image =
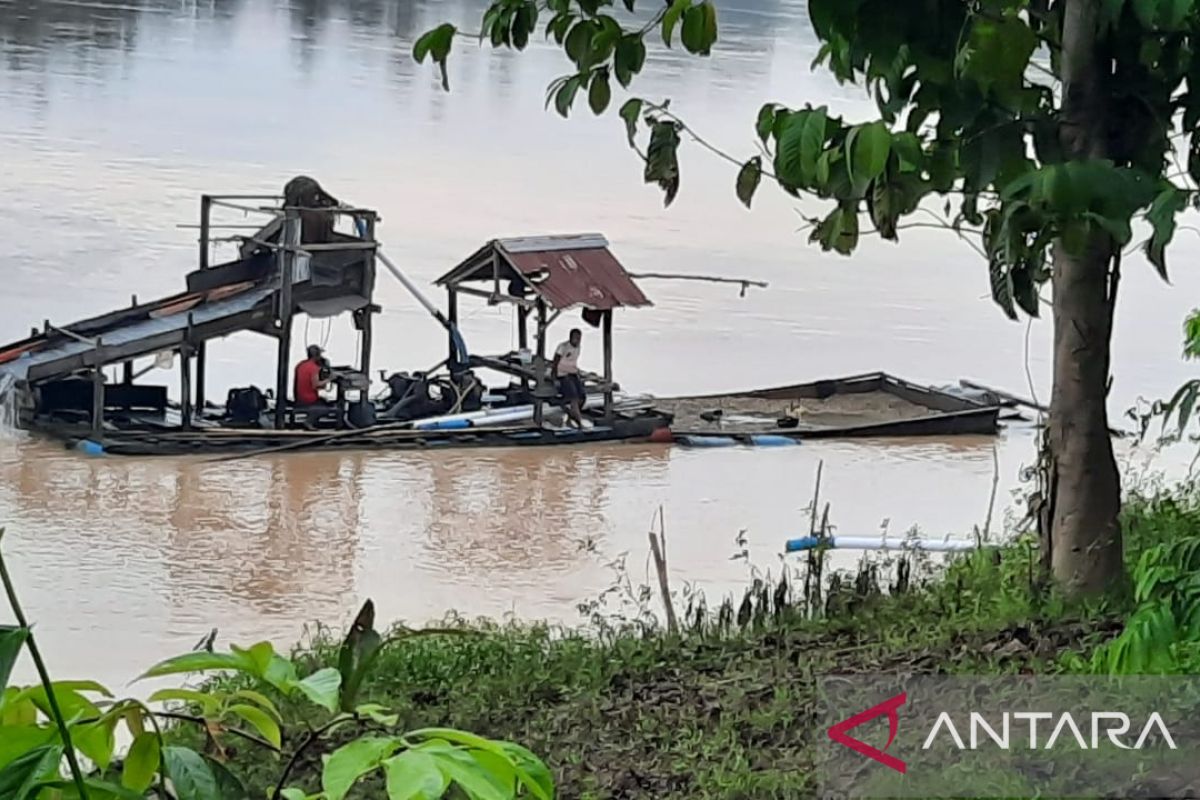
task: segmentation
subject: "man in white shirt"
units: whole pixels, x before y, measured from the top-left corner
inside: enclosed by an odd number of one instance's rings
[[[576,427],[582,430],[584,426],[581,413],[581,406],[585,398],[584,385],[579,373],[578,362],[581,346],[581,330],[571,329],[568,340],[559,344],[555,351],[551,367],[551,373],[554,377],[566,405],[567,414]]]

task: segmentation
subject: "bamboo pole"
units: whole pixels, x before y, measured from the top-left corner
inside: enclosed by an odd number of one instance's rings
[[[665,524],[662,505],[658,509],[659,531],[657,537],[652,525],[649,534],[649,540],[667,621],[668,632],[673,635],[678,633],[679,627],[670,591],[666,557]]]

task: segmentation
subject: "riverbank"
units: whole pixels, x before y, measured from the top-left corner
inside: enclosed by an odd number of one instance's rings
[[[833,579],[829,592],[804,600],[803,578],[785,587],[760,581],[737,603],[728,602],[710,614],[692,604],[682,635],[666,635],[643,619],[597,632],[511,624],[450,622],[453,633],[407,639],[384,650],[363,686],[361,699],[397,709],[400,729],[445,725],[524,744],[552,766],[561,798],[706,797],[735,798],[804,797],[814,792],[815,675],[900,670],[925,673],[993,674],[1104,671],[1187,671],[1195,647],[1183,641],[1170,644],[1171,659],[1150,670],[1113,651],[1138,652],[1138,647],[1111,648],[1135,609],[1131,598],[1073,607],[1032,581],[1034,550],[1026,539],[966,556],[938,572],[909,561],[893,564],[866,559],[855,575]],[[1193,488],[1131,499],[1125,510],[1127,567],[1136,582],[1144,554],[1164,553],[1200,540],[1200,497]],[[277,761],[244,751],[231,765],[246,778],[250,796],[261,796],[279,770]],[[294,655],[302,671],[336,664],[337,639],[322,635]],[[300,761],[294,784],[317,790],[320,761]],[[284,706],[287,722],[320,724],[321,718]]]

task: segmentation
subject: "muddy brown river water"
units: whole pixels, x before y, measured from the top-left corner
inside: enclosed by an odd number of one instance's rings
[[[449,94],[408,56],[414,36],[443,20],[477,21],[480,3],[371,0],[0,0],[0,341],[16,339],[47,318],[60,323],[179,289],[195,258],[193,223],[201,192],[273,192],[297,172],[315,175],[338,197],[382,210],[385,249],[414,279],[427,284],[493,236],[601,230],[630,271],[737,275],[771,283],[742,297],[727,286],[646,281],[654,306],[616,316],[616,375],[626,389],[677,395],[789,383],[883,369],[917,382],[952,383],[963,377],[1048,397],[1049,326],[1008,322],[989,300],[986,268],[968,246],[936,231],[906,231],[901,246],[866,241],[853,260],[820,253],[803,242],[795,201],[765,188],[749,214],[733,196],[735,169],[692,147],[684,148],[682,193],[668,210],[655,188],[645,187],[616,115],[563,120],[543,110],[544,87],[565,69],[562,56],[538,40],[521,56],[456,45]],[[626,550],[634,573],[645,577],[646,531],[658,506],[665,508],[672,576],[717,596],[744,583],[749,571],[734,542],[744,530],[753,564],[778,571],[782,541],[803,529],[817,463],[824,461],[824,493],[841,532],[967,533],[985,514],[998,448],[1000,510],[1011,507],[1021,465],[1032,459],[1032,437],[1022,428],[993,439],[815,443],[783,450],[696,451],[638,446],[512,451],[290,455],[215,465],[186,460],[92,460],[10,432],[0,435],[0,520],[18,584],[56,671],[122,683],[148,662],[190,646],[215,625],[225,642],[270,638],[288,644],[314,619],[342,625],[364,597],[374,597],[383,618],[423,622],[455,608],[463,614],[577,620],[576,604],[600,593],[613,579],[608,564]],[[862,95],[808,69],[816,48],[802,3],[772,0],[720,2],[721,43],[703,63],[660,48],[651,53],[640,94],[663,97],[713,142],[747,156],[754,152],[753,118],[761,101],[820,102],[852,118],[870,113]],[[1181,229],[1170,287],[1136,256],[1127,260],[1114,351],[1113,413],[1169,392],[1194,369],[1179,359],[1180,322],[1199,294],[1196,233]],[[397,284],[383,282],[375,363],[410,370],[437,361],[446,337]],[[266,386],[273,342],[246,335],[210,348],[210,392],[253,382]],[[515,336],[504,311],[467,303],[463,330],[475,351],[506,350]],[[355,339],[349,323],[313,321],[295,343],[325,342],[334,361],[350,360]],[[582,366],[599,369],[599,341],[584,339]],[[1151,461],[1151,468],[1178,469],[1186,456]]]

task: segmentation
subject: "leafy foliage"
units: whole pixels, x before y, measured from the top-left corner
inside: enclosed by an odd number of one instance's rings
[[[1109,108],[1120,110],[1100,149],[1079,150],[1056,88],[1063,75],[1063,15],[1068,0],[993,0],[979,4],[950,0],[809,0],[808,13],[821,46],[816,60],[840,81],[864,86],[875,100],[879,118],[855,123],[832,115],[823,107],[763,104],[753,127],[771,157],[771,172],[764,171],[762,155],[742,159],[734,186],[738,199],[749,207],[764,175],[790,195],[808,195],[829,201],[832,208],[812,221],[811,239],[824,249],[850,255],[866,232],[897,241],[904,219],[935,198],[957,202],[957,213],[943,222],[961,235],[978,235],[987,258],[993,299],[1009,317],[1039,314],[1038,289],[1049,277],[1050,248],[1056,241],[1072,254],[1097,243],[1111,256],[1131,241],[1134,222],[1142,217],[1152,230],[1143,252],[1165,278],[1166,250],[1195,187],[1171,182],[1165,168],[1177,142],[1187,145],[1188,175],[1200,186],[1200,135],[1187,140],[1171,132],[1190,133],[1200,121],[1200,59],[1192,54],[1200,29],[1200,12],[1192,0],[1106,0],[1096,48],[1103,55]],[[587,88],[590,108],[599,115],[611,105],[610,75],[629,88],[646,64],[647,36],[704,58],[716,52],[720,34],[717,8],[710,0],[676,0],[655,4],[624,2],[635,18],[622,21],[612,13],[613,0],[551,0],[545,31],[562,49],[576,71],[552,84],[548,99],[566,117],[577,94]],[[633,97],[619,110],[631,143],[645,162],[644,181],[659,186],[668,205],[680,189],[680,168],[676,153],[687,126],[663,104]],[[495,0],[483,16],[483,37],[497,47],[520,49],[536,17],[525,0]],[[443,24],[417,41],[416,58],[432,53],[443,70],[452,32]]]
[[[433,800],[452,790],[474,800],[503,800],[520,796],[551,800],[555,789],[544,764],[524,748],[451,729],[424,729],[403,734],[393,731],[400,717],[377,704],[354,705],[357,694],[385,642],[374,629],[374,607],[368,600],[343,643],[337,667],[318,668],[303,676],[294,662],[277,654],[268,642],[223,652],[195,651],[162,661],[145,672],[142,678],[194,673],[228,672],[257,688],[209,683],[202,689],[163,689],[152,694],[149,703],[182,703],[160,711],[134,699],[116,700],[104,686],[91,681],[48,681],[25,687],[0,684],[0,794],[6,800],[144,800],[248,800],[247,788],[226,765],[230,737],[253,742],[273,756],[298,739],[271,795],[292,800],[342,800],[355,783],[375,770],[386,774],[386,793],[391,800]],[[284,785],[304,752],[328,743],[328,736],[348,727],[356,729],[356,737],[335,749],[325,763],[319,793]],[[288,703],[303,703],[333,717],[303,738],[286,735],[277,703],[265,691]],[[22,647],[33,642],[28,626],[0,628],[0,677],[7,679]],[[188,746],[160,726],[159,719],[194,723],[204,732],[204,750]],[[132,743],[122,755],[117,753],[115,732],[123,724]],[[73,780],[64,781],[59,771],[64,755],[72,762]],[[15,596],[0,554],[0,574],[11,597]],[[76,753],[87,758],[87,771],[76,767]],[[387,734],[361,734],[367,726]]]

